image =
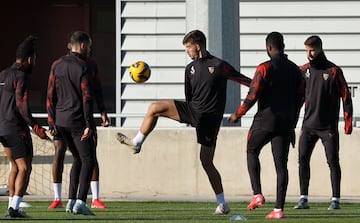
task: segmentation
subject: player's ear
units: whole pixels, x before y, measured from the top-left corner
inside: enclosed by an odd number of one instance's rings
[[[30,56],[32,57],[28,57],[26,61],[29,65],[35,65],[35,56]]]
[[[85,47],[85,43],[80,43],[80,49],[84,49]]]
[[[270,45],[269,43],[266,47],[266,48],[269,53],[272,49],[271,43]]]
[[[196,46],[196,50],[199,51],[201,50],[201,46],[198,44],[194,45]]]

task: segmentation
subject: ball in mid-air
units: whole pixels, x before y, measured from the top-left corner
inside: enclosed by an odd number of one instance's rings
[[[138,83],[142,83],[146,81],[150,78],[151,72],[150,66],[145,62],[143,61],[137,61],[130,65],[129,72],[130,76],[134,82]]]

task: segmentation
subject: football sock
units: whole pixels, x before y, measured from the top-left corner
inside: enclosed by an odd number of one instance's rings
[[[224,195],[223,191],[222,193],[216,194],[217,205],[218,204],[226,204],[224,196]]]
[[[99,181],[91,181],[90,186],[91,186],[92,198],[92,202],[96,199],[100,198],[99,197]]]
[[[19,208],[20,202],[22,201],[22,197],[16,195],[14,196],[13,197],[10,207],[11,207],[15,210],[18,210]]]
[[[135,145],[139,145],[139,144],[141,145],[144,141],[146,137],[146,136],[139,131],[138,131],[137,135],[132,139],[132,141]]]
[[[61,194],[62,187],[62,183],[53,183],[54,195],[54,199],[57,200],[61,200],[62,198],[62,192]]]
[[[8,208],[10,208],[13,197],[10,197],[9,195],[8,200]]]
[[[81,205],[85,202],[83,201],[79,199],[78,200],[77,198],[76,203]]]
[[[335,201],[340,202],[340,198],[334,197],[332,197],[332,201]]]
[[[274,208],[273,211],[277,212],[282,211],[282,209]]]
[[[304,198],[304,199],[308,200],[308,195],[302,195],[301,194],[300,199]]]

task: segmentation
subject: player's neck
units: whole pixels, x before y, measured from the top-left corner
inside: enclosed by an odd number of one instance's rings
[[[207,55],[207,51],[205,50],[200,50],[199,52],[198,59],[205,58]]]

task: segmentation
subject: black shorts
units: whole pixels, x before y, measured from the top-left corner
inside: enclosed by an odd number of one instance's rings
[[[194,111],[190,104],[187,102],[174,100],[175,105],[177,109],[180,119],[180,123],[186,123],[196,128],[197,138],[197,142],[202,145],[207,146],[215,146],[219,129],[222,121],[223,116],[220,114],[200,114]]]
[[[11,135],[1,136],[0,137],[0,141],[3,146],[9,148],[14,159],[15,160],[19,158],[32,157],[33,157],[33,148],[32,139],[30,133],[28,132],[29,133]]]

